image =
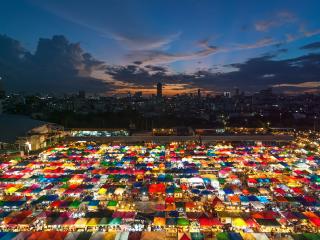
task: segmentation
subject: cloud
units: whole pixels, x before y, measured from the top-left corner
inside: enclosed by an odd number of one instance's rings
[[[194,52],[186,53],[178,53],[174,54],[163,51],[157,50],[137,51],[133,51],[129,52],[126,56],[127,60],[137,65],[141,65],[143,66],[148,65],[152,65],[169,63],[181,61],[187,61],[199,59],[206,57],[213,54],[224,52],[230,52],[242,50],[246,50],[262,48],[273,46],[279,47],[285,42],[277,40],[270,37],[265,37],[260,39],[255,42],[247,44],[234,44],[233,46],[219,47],[211,45],[210,46],[209,39],[199,40],[196,45],[200,50]],[[283,48],[277,51],[272,55],[284,53],[288,50]]]
[[[108,69],[107,74],[111,74],[114,80],[127,82],[139,86],[143,88],[152,88],[156,82],[160,81],[166,84],[180,84],[180,86],[188,86],[189,90],[199,88],[214,92],[221,92],[238,87],[249,92],[255,92],[261,89],[276,85],[279,91],[283,92],[287,91],[295,86],[300,86],[300,88],[295,90],[296,93],[303,91],[314,91],[314,87],[319,87],[318,83],[314,83],[320,74],[320,54],[309,54],[297,58],[281,60],[276,60],[271,56],[265,56],[250,59],[243,63],[232,64],[225,66],[233,69],[232,71],[224,72],[211,72],[211,70],[202,70],[191,74],[179,73],[171,73],[166,71],[166,69],[159,69],[159,72],[155,73],[144,67],[135,65],[122,67],[115,67]]]
[[[222,72],[210,68],[190,73],[173,73],[167,66],[151,64],[155,62],[159,63],[159,56],[167,58],[165,62],[171,61],[200,58],[223,50],[212,46],[205,40],[199,41],[197,45],[200,50],[187,54],[166,54],[157,52],[153,59],[136,60],[134,64],[122,66],[110,66],[96,59],[84,51],[78,43],[71,43],[63,36],[55,36],[51,38],[44,38],[40,39],[35,53],[31,53],[22,47],[19,42],[6,36],[0,35],[0,71],[8,90],[31,92],[73,92],[83,89],[89,92],[123,92],[132,89],[150,92],[154,91],[156,82],[163,82],[173,94],[176,90],[189,92],[198,88],[213,92],[220,92],[238,87],[247,91],[254,92],[272,85],[280,91],[295,91],[314,92],[319,86],[318,76],[320,76],[320,53],[307,54],[296,58],[280,60],[273,59],[274,54],[250,59],[245,62],[222,66],[230,70]],[[274,42],[270,40],[254,44],[257,48]],[[235,46],[239,49],[244,46]],[[150,53],[155,51],[146,51]]]
[[[300,33],[304,34],[303,35],[303,36],[308,37],[314,36],[320,34],[320,29],[308,30],[306,28],[304,24],[301,24],[299,28]]]
[[[144,50],[152,50],[165,48],[172,42],[176,40],[180,37],[181,33],[180,31],[162,36],[151,34],[153,33],[146,34],[145,28],[144,19],[137,16],[133,13],[130,4],[117,4],[106,10],[104,2],[95,2],[95,4],[88,4],[84,10],[81,4],[76,4],[53,2],[36,1],[35,4],[49,12],[61,18],[91,30],[106,38],[113,39],[123,48],[135,51]],[[90,15],[90,18],[86,13],[91,10],[97,12],[97,15]],[[139,28],[142,31],[138,31]]]
[[[275,16],[271,19],[263,20],[259,21],[254,24],[256,30],[261,32],[265,32],[271,29],[272,28],[281,26],[286,24],[295,22],[297,20],[296,16],[292,13],[287,11],[282,11],[275,14]]]
[[[172,73],[163,67],[149,65],[145,66],[128,65],[126,66],[108,66],[105,73],[111,77],[115,82],[121,82],[122,85],[117,87],[116,92],[121,94],[125,93],[129,91],[143,91],[144,94],[155,94],[156,84],[161,81],[164,85],[164,90],[166,94],[172,95],[177,94],[177,92],[183,93],[192,92],[196,92],[199,87],[192,84],[193,79],[195,79],[195,75],[191,74],[176,73]]]
[[[232,86],[245,87],[247,90],[252,91],[270,86],[278,85],[283,83],[290,84],[298,84],[306,82],[313,82],[315,78],[317,80],[320,73],[320,54],[309,54],[297,58],[281,60],[276,60],[269,56],[266,56],[257,58],[253,58],[243,63],[233,64],[231,66],[237,69],[234,71],[220,75],[211,79],[215,79],[217,86],[232,87]],[[209,82],[207,78],[206,82]]]
[[[22,46],[19,41],[13,39],[5,35],[0,35],[0,56],[2,61],[4,61],[0,63],[5,64],[5,62],[9,63],[14,62],[18,62],[25,56],[26,52],[26,51]]]
[[[316,82],[305,82],[293,84],[287,83],[285,83],[273,85],[271,86],[277,88],[283,87],[287,87],[304,88],[319,88],[320,86],[320,81]]]
[[[103,67],[103,62],[96,60],[89,54],[84,52],[78,43],[71,43],[63,36],[54,36],[50,39],[44,38],[40,38],[34,55],[22,48],[19,42],[6,36],[0,35],[0,50],[4,49],[6,51],[0,51],[0,71],[4,76],[5,85],[8,90],[32,92],[75,92],[80,89],[84,89],[88,91],[101,92],[108,90],[107,84],[100,80],[91,77],[91,72]]]
[[[303,38],[315,36],[320,34],[320,29],[311,30],[307,30],[303,27],[300,26],[299,31],[299,33],[293,34],[288,33],[284,36],[286,36],[286,41],[283,43],[289,43]]]
[[[269,37],[265,37],[251,44],[245,44],[239,45],[239,44],[233,49],[237,50],[252,49],[261,48],[277,44],[279,42],[275,40],[274,39]]]
[[[311,50],[320,49],[320,42],[315,42],[308,44],[301,47],[299,48],[302,49]]]
[[[282,48],[277,50],[276,51],[277,54],[286,53],[288,52],[288,49],[286,48]]]
[[[105,73],[111,76],[116,81],[120,81],[125,83],[132,84],[143,87],[150,87],[154,85],[158,82],[163,82],[167,84],[175,84],[185,82],[185,77],[188,75],[182,74],[173,74],[169,73],[167,69],[163,67],[159,66],[148,65],[144,66],[130,65],[125,66],[107,66]]]
[[[121,45],[125,46],[127,49],[137,51],[143,50],[147,50],[160,49],[167,46],[172,42],[179,38],[182,32],[178,32],[167,36],[161,37],[156,37],[130,36],[122,34],[116,33],[110,33],[110,34],[114,40],[118,41]]]
[[[189,53],[176,53],[178,54],[169,53],[162,51],[151,50],[141,51],[133,51],[126,55],[130,62],[138,62],[144,65],[152,65],[157,64],[170,63],[180,61],[192,60],[197,59],[208,56],[215,53],[219,50],[218,47],[209,45],[208,41],[203,41],[198,43],[198,45],[201,49],[197,51]]]
[[[282,11],[277,13],[274,17],[266,20],[259,21],[254,24],[256,31],[262,32],[266,32],[272,29],[273,28],[282,26],[288,24],[292,24],[296,25],[300,32],[296,33],[289,33],[285,34],[286,40],[286,41],[281,43],[284,43],[288,43],[306,37],[311,37],[320,34],[320,29],[308,30],[302,22],[292,13],[288,11]]]
[[[258,31],[266,31],[270,28],[276,24],[276,22],[272,20],[267,20],[269,21],[262,21],[255,23],[255,29]]]
[[[275,74],[265,74],[261,77],[266,78],[270,78],[275,77]]]

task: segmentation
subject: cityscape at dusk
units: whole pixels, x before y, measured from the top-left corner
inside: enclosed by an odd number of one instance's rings
[[[318,12],[319,2],[315,0],[305,4],[300,1],[203,1],[190,0],[182,1],[89,1],[50,1],[24,0],[22,1],[5,1],[1,3],[0,68],[1,76],[8,91],[20,92],[61,93],[83,90],[110,95],[141,91],[148,95],[153,94],[156,83],[160,81],[164,84],[168,95],[196,92],[198,88],[209,93],[220,93],[237,87],[251,93],[273,86],[279,92],[290,94],[309,92],[319,92],[319,64],[320,18]]]
[[[301,1],[295,0],[90,0],[3,0],[0,6],[0,240],[248,240],[320,240],[320,2],[316,0]]]

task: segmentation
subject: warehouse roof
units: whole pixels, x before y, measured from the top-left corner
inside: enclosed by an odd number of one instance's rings
[[[18,137],[26,136],[28,132],[34,128],[47,124],[49,124],[46,122],[32,119],[26,116],[18,115],[4,114],[0,114],[0,142],[13,143],[15,142]]]

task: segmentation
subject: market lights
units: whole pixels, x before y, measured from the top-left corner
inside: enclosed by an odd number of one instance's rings
[[[271,237],[270,233],[312,232],[316,234],[320,230],[319,198],[320,182],[319,169],[320,157],[318,149],[302,148],[316,142],[303,138],[298,143],[283,146],[247,145],[240,146],[224,145],[200,146],[174,143],[166,145],[147,144],[134,146],[110,145],[80,142],[48,149],[36,157],[12,160],[1,163],[0,187],[1,205],[0,215],[3,231],[69,231],[84,232],[97,237],[92,239],[112,239],[126,231],[138,231],[148,234],[152,231],[160,231],[159,234],[176,234],[177,238],[202,239],[198,236],[226,236],[232,239],[229,233],[244,239],[251,237],[255,239]],[[65,237],[76,233],[65,233]]]

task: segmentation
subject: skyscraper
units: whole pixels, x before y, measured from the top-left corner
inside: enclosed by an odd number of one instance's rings
[[[5,90],[4,89],[2,77],[0,75],[0,99],[5,97]]]
[[[78,94],[79,98],[85,99],[86,97],[86,92],[82,90],[78,92],[80,93]]]
[[[238,87],[235,87],[235,96],[239,96],[240,95],[240,91]]]
[[[157,84],[157,97],[161,98],[162,96],[162,83],[160,82],[158,83]]]
[[[231,93],[229,92],[225,92],[223,93],[224,97],[229,98],[231,98]]]
[[[198,98],[201,98],[201,89],[198,89],[197,94],[198,92]]]

